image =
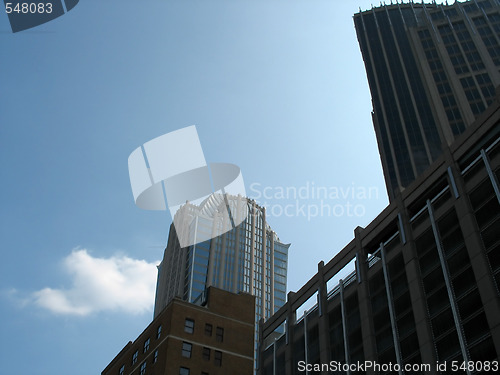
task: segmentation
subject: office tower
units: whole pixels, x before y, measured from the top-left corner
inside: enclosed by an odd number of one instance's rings
[[[451,144],[494,100],[496,87],[500,84],[500,3],[496,0],[472,0],[461,2],[455,2],[451,5],[415,3],[392,3],[354,14],[354,21],[371,91],[373,110],[372,115],[389,197],[391,201],[395,198],[396,192],[407,187],[425,171],[427,167],[443,153],[443,149]]]
[[[288,252],[289,244],[283,244],[267,223],[265,209],[257,205],[253,200],[240,196],[224,196],[212,195],[198,206],[188,203],[181,207],[174,217],[174,222],[171,226],[167,245],[162,262],[158,268],[158,277],[154,317],[158,315],[174,296],[178,296],[187,301],[200,304],[204,302],[204,293],[207,287],[212,286],[235,293],[245,292],[256,296],[255,323],[262,318],[267,319],[285,303]],[[176,232],[179,228],[192,238],[194,245],[182,248],[177,238]],[[232,219],[243,219],[242,223],[230,230]],[[256,346],[258,337],[254,339]],[[231,216],[226,213],[231,212]]]
[[[255,297],[245,293],[235,294],[212,287],[208,289],[206,302],[203,307],[175,298],[168,305],[139,336],[134,342],[129,342],[102,372],[102,375],[137,375],[160,374],[185,375],[232,374],[253,375],[253,346]]]
[[[356,227],[354,239],[326,264],[320,261],[317,273],[296,293],[289,293],[287,303],[261,326],[259,375],[285,375],[310,373],[369,374],[455,374],[498,373],[500,350],[500,97],[496,97],[491,106],[444,151],[444,155],[430,166],[419,184],[412,184],[400,194],[366,228]],[[318,302],[299,317],[304,304],[311,300]]]

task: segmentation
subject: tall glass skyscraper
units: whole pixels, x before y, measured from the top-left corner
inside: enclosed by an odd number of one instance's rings
[[[390,201],[392,201],[398,189],[403,189],[420,176],[442,153],[494,100],[496,86],[500,85],[500,4],[498,0],[471,0],[447,5],[432,3],[392,3],[354,14],[354,21],[371,91],[373,110],[372,114]]]
[[[232,292],[245,292],[256,296],[256,305],[255,320],[257,324],[261,318],[267,319],[286,303],[286,291],[288,252],[289,244],[282,243],[266,221],[265,209],[257,205],[255,201],[241,196],[219,195],[212,195],[198,206],[188,203],[179,209],[174,218],[163,260],[159,266],[154,314],[155,318],[176,295],[192,303],[203,303],[206,288],[212,286]],[[181,248],[177,236],[176,229],[186,231],[183,235],[188,235],[193,245]],[[243,220],[239,226],[232,226],[232,222],[239,222]]]

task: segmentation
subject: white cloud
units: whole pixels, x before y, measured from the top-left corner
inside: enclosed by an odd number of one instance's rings
[[[78,315],[87,315],[91,313],[102,311],[120,311],[132,314],[139,314],[152,311],[157,273],[155,263],[149,263],[143,260],[133,259],[123,255],[106,258],[94,258],[84,249],[77,249],[64,259],[63,264],[65,270],[72,278],[72,286],[67,289],[61,289],[45,288],[34,293],[35,304],[57,314]]]

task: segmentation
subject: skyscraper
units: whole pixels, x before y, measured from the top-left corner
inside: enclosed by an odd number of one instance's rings
[[[210,285],[233,293],[245,292],[256,296],[256,305],[255,318],[257,323],[261,318],[267,319],[286,302],[286,285],[288,252],[289,244],[282,243],[266,221],[265,209],[257,205],[253,200],[240,196],[225,195],[224,197],[214,194],[202,202],[199,206],[187,203],[179,209],[174,218],[163,260],[159,266],[154,315],[156,317],[175,296],[179,296],[188,302],[203,304],[205,291]],[[180,229],[187,232],[182,234],[190,236],[194,245],[181,248],[176,231]],[[230,230],[231,222],[243,219],[242,223]]]
[[[500,3],[496,0],[473,0],[462,2],[456,2],[452,5],[415,3],[392,3],[354,14],[354,22],[365,65],[372,97],[373,111],[372,115],[389,197],[392,202],[398,189],[403,189],[423,173],[426,168],[442,154],[444,147],[448,147],[485,109],[495,98],[495,87],[500,84]]]

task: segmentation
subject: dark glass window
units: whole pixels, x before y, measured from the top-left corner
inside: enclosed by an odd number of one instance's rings
[[[205,361],[209,361],[210,359],[210,355],[211,351],[210,348],[208,348],[204,347],[202,352],[202,356]]]
[[[419,345],[418,338],[416,332],[413,332],[413,333],[401,341],[400,345],[403,358],[406,358],[415,353],[419,351]]]
[[[337,307],[329,313],[330,340],[331,354],[331,359],[338,361],[343,361],[345,352],[343,340],[343,334],[342,319],[340,307]]]
[[[472,318],[467,322],[463,324],[464,331],[467,342],[470,343],[476,342],[476,341],[484,336],[489,336],[489,327],[486,318],[485,314],[486,313],[482,312]]]
[[[443,312],[434,318],[431,322],[434,335],[437,338],[443,334],[455,329],[455,325],[453,315],[450,307]]]
[[[179,375],[190,375],[190,369],[188,369],[190,368],[180,367],[179,371]]]
[[[445,14],[449,17],[453,17],[458,15],[458,13],[456,9],[454,8],[450,8],[445,10]]]
[[[498,358],[496,353],[495,346],[491,337],[490,337],[485,340],[481,341],[473,346],[470,350],[471,360],[476,361],[488,361],[495,360]]]
[[[222,352],[218,351],[215,351],[214,354],[214,362],[215,366],[221,367],[222,365]]]
[[[204,331],[206,336],[212,336],[212,328],[213,330],[212,324],[210,324],[206,323],[205,326],[205,331]]]
[[[438,360],[443,361],[448,359],[460,352],[460,346],[458,337],[456,331],[452,331],[446,336],[436,342],[436,347],[438,354]]]
[[[223,342],[224,333],[224,329],[221,327],[217,327],[216,330],[216,340],[219,342]]]
[[[187,358],[191,358],[192,348],[192,344],[185,342],[183,342],[182,347],[182,356]]]
[[[184,331],[187,333],[193,333],[194,331],[194,327],[195,323],[194,320],[186,318],[185,321]]]

